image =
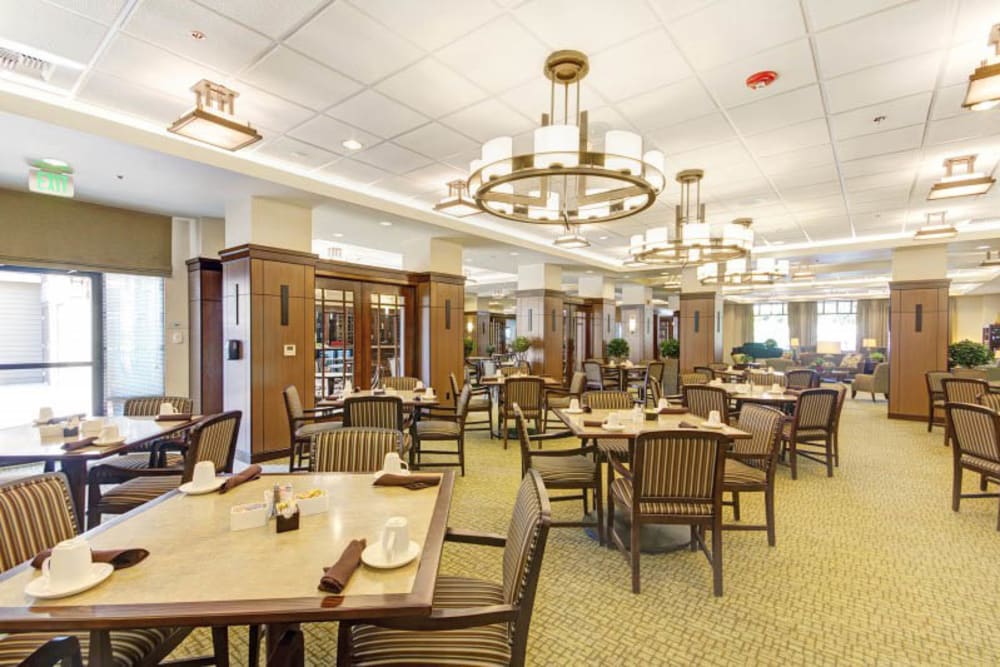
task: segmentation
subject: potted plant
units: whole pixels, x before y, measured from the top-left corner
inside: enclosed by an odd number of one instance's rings
[[[512,341],[511,348],[519,361],[524,361],[526,357],[526,354],[531,347],[531,341],[525,336],[518,336]]]
[[[496,346],[490,344],[486,346],[486,351],[487,355],[493,355],[496,351]]]
[[[465,337],[463,342],[464,348],[464,353],[465,357],[469,357],[472,353],[474,349],[475,345],[474,340],[470,337]]]
[[[661,341],[660,346],[660,350],[664,365],[662,376],[661,375],[662,389],[664,394],[675,394],[679,392],[678,384],[680,344],[677,339],[671,338]]]
[[[679,358],[680,348],[679,340],[672,338],[661,341],[660,346],[661,357],[668,359],[675,359]]]
[[[612,338],[607,345],[607,353],[608,357],[619,362],[628,356],[629,352],[629,346],[627,341],[622,338]]]
[[[989,364],[993,358],[989,348],[985,345],[966,339],[949,345],[948,349],[949,363],[954,366],[959,366],[969,368]]]
[[[884,353],[876,351],[869,354],[869,358],[875,363],[880,363],[884,362],[886,358]]]

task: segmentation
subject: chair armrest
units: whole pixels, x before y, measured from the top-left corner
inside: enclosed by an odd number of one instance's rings
[[[500,535],[453,528],[449,527],[446,532],[445,541],[459,543],[489,546],[502,547],[506,546],[506,538]]]
[[[127,474],[133,477],[150,477],[173,476],[180,476],[184,473],[182,468],[146,468],[142,469],[129,470]]]
[[[74,636],[59,636],[51,639],[43,644],[24,660],[20,665],[30,667],[44,667],[53,666],[60,663],[67,667],[83,666],[80,645],[78,638]]]
[[[629,469],[625,468],[622,463],[612,456],[608,456],[608,460],[613,470],[620,476],[628,480],[632,480],[632,474]]]
[[[433,609],[429,617],[406,617],[379,619],[368,622],[378,626],[392,629],[430,631],[464,629],[515,621],[518,615],[518,609],[512,605],[505,604],[479,607]]]
[[[584,447],[570,449],[548,450],[534,450],[530,452],[530,458],[541,457],[550,457],[554,458],[559,457],[563,457],[578,456],[596,452],[598,448],[592,444]]]
[[[295,418],[293,420],[294,428],[297,429],[303,425],[307,424],[318,423],[336,422],[343,421],[343,416],[342,412],[336,412],[338,413],[319,416],[306,416]]]

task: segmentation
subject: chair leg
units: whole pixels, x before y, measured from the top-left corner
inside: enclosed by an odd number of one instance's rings
[[[722,545],[722,534],[720,517],[716,517],[712,530],[712,553],[713,583],[714,595],[718,597],[723,595]]]
[[[640,572],[639,553],[640,547],[639,543],[640,527],[635,520],[636,516],[635,512],[632,512],[632,522],[630,528],[630,554],[632,581],[632,592],[637,595],[640,591]]]
[[[699,536],[698,529],[697,525],[693,524],[690,527],[691,538],[690,545],[690,550],[695,553],[699,547]]]
[[[352,657],[352,627],[349,622],[341,621],[338,628],[338,634],[336,664],[340,667],[349,665]]]
[[[952,501],[952,508],[954,512],[958,512],[960,505],[963,470],[961,465],[956,456],[954,463]]]
[[[294,440],[291,445],[291,449],[289,459],[289,472],[290,474],[295,472],[295,468],[296,456],[298,449],[298,443]]]
[[[775,524],[774,497],[774,481],[772,478],[765,489],[765,517],[767,537],[769,546],[773,547],[776,543]]]
[[[733,491],[731,492],[733,503],[733,517],[735,521],[740,521],[740,497],[738,491]]]
[[[248,641],[249,645],[248,654],[248,663],[249,667],[259,667],[260,648],[261,636],[261,625],[251,625],[249,628],[249,634]]]
[[[988,480],[986,475],[980,475],[980,491],[986,492],[988,488]]]
[[[604,546],[606,537],[605,535],[604,514],[602,504],[602,495],[599,481],[594,491],[594,504],[597,517],[597,524],[596,528],[598,533],[599,545]]]
[[[797,459],[796,444],[794,439],[790,439],[789,444],[789,458],[791,473],[792,480],[797,480]]]
[[[827,473],[827,477],[833,477],[833,460],[832,437],[831,435],[827,435],[825,439],[825,453]]]
[[[465,467],[464,444],[464,434],[459,437],[458,442],[458,452],[461,475],[463,478],[465,475]]]
[[[213,654],[216,667],[229,667],[229,648],[228,627],[224,626],[218,627],[214,625],[211,629],[213,646]]]
[[[501,421],[501,429],[503,438],[503,442],[504,450],[508,450],[508,418],[506,414],[503,414]]]

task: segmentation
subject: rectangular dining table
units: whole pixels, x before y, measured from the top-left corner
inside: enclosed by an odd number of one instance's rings
[[[506,380],[508,376],[489,376],[480,379],[479,384],[488,388],[491,393],[491,397],[493,405],[500,406],[502,401],[502,391]],[[554,389],[563,387],[562,382],[550,376],[509,376],[513,378],[526,377],[540,377],[543,381],[543,389]],[[503,430],[502,417],[502,413],[498,406],[496,413],[496,418],[495,431],[492,421],[490,425],[491,435],[495,437],[502,437]]]
[[[87,467],[88,463],[124,452],[134,447],[160,439],[191,427],[197,421],[198,416],[184,420],[158,421],[153,417],[106,417],[107,424],[116,424],[123,442],[108,446],[89,446],[68,452],[62,448],[65,443],[79,440],[83,436],[57,437],[41,437],[39,428],[29,424],[0,429],[0,466],[27,463],[59,463],[62,471],[67,477],[80,525],[84,525]]]
[[[427,399],[424,392],[418,392],[407,390],[396,390],[392,393],[381,392],[376,394],[372,389],[354,391],[350,396],[351,398],[360,397],[383,396],[397,396],[402,400],[404,408],[408,410],[415,407],[434,407],[440,404],[440,394],[436,391],[434,399]],[[345,396],[341,394],[324,398],[317,402],[316,408],[343,408]]]
[[[25,586],[40,574],[26,563],[0,575],[0,633],[18,631],[77,631],[170,626],[178,627],[277,624],[430,615],[454,484],[454,471],[442,472],[440,485],[417,490],[374,486],[372,474],[322,473],[265,475],[223,494],[185,495],[176,490],[84,534],[93,549],[144,548],[151,554],[132,568],[115,571],[106,581],[85,592],[63,599],[37,600],[25,595]],[[417,560],[396,569],[375,569],[362,565],[354,572],[342,594],[328,594],[317,589],[324,568],[334,564],[351,540],[365,538],[369,544],[377,543],[384,523],[392,516],[407,517],[411,539],[421,547]],[[330,494],[329,512],[300,517],[299,529],[278,534],[273,520],[263,527],[230,531],[231,506],[264,500],[264,491],[274,484],[292,484],[296,493],[319,488]]]

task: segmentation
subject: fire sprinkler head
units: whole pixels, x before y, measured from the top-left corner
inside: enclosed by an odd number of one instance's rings
[[[778,77],[777,72],[769,70],[755,72],[746,78],[746,86],[752,90],[760,89],[771,85]]]

